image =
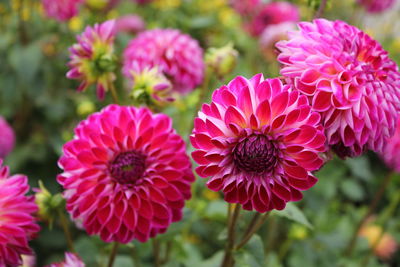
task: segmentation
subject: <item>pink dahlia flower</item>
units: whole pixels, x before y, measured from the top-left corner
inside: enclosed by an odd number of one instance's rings
[[[135,2],[142,5],[147,4],[153,2],[153,0],[132,0]]]
[[[124,15],[126,16],[122,16],[117,19],[116,18],[116,23],[115,28],[116,26],[116,32],[120,32],[135,33],[139,32],[145,29],[145,23],[141,17],[137,15]]]
[[[68,71],[67,76],[70,79],[76,79],[82,81],[77,91],[82,91],[92,84],[96,84],[97,90],[97,95],[99,99],[104,99],[105,93],[111,87],[115,77],[114,71],[116,63],[116,59],[114,53],[115,23],[114,19],[100,24],[96,24],[92,27],[88,26],[82,34],[77,36],[78,43],[75,44],[69,49],[70,53],[70,60],[68,64],[70,71]]]
[[[255,14],[258,10],[261,3],[262,5],[262,1],[260,0],[230,0],[230,3],[234,10],[241,15],[246,16],[251,16]]]
[[[397,126],[395,134],[388,140],[387,141],[382,152],[380,155],[381,156],[388,167],[391,168],[400,173],[400,115],[397,122]]]
[[[289,78],[298,90],[309,97],[314,110],[320,112],[329,144],[339,156],[344,157],[349,156],[353,157],[361,154],[367,149],[381,151],[386,140],[393,135],[396,127],[397,115],[400,111],[400,75],[396,63],[390,59],[379,43],[360,30],[342,21],[330,21],[323,19],[318,19],[311,23],[305,22],[299,23],[299,31],[289,33],[289,40],[280,42],[276,45],[281,52],[277,59],[284,65],[280,73]]]
[[[131,71],[132,66],[137,65],[149,68],[155,67],[165,75],[170,78],[174,90],[181,93],[185,93],[191,91],[202,82],[204,73],[203,51],[196,40],[192,39],[189,35],[183,34],[179,31],[174,29],[156,29],[143,32],[130,42],[124,52],[124,65],[123,69],[124,73],[128,78],[132,78]]]
[[[357,0],[357,2],[361,5],[370,13],[380,13],[387,10],[393,6],[396,1],[394,0]]]
[[[274,24],[266,27],[262,33],[259,40],[259,44],[262,51],[267,60],[275,60],[278,53],[275,47],[276,43],[281,40],[288,40],[288,32],[292,30],[296,29],[296,24],[292,22],[284,22],[279,24]]]
[[[249,80],[240,76],[231,81],[227,86],[222,86],[213,93],[211,105],[205,103],[194,122],[195,126],[191,138],[192,144],[197,150],[192,153],[192,157],[199,165],[195,171],[202,177],[210,177],[206,185],[212,190],[223,192],[226,201],[232,203],[240,203],[244,209],[264,212],[274,209],[283,210],[288,201],[299,201],[302,197],[301,190],[307,190],[317,182],[317,178],[311,172],[317,170],[324,164],[318,153],[325,151],[325,138],[318,113],[312,111],[306,96],[300,95],[298,91],[293,91],[289,85],[283,85],[279,79],[264,79],[260,73]]]
[[[4,118],[0,116],[0,159],[4,158],[13,150],[15,142],[15,135],[13,130],[11,127]]]
[[[66,21],[77,15],[79,10],[78,10],[80,6],[84,1],[85,0],[42,0],[42,4],[46,13],[47,16],[58,20],[59,21]]]
[[[298,8],[294,5],[288,2],[272,2],[264,5],[259,12],[255,16],[250,23],[249,28],[250,33],[255,36],[259,36],[264,30],[267,26],[284,22],[298,22],[300,18],[300,14]]]
[[[29,191],[28,178],[23,175],[16,175],[10,176],[8,166],[2,166],[2,161],[0,158],[0,212],[1,216],[0,233],[0,266],[19,266],[23,263],[22,260],[21,255],[33,255],[28,243],[39,230],[39,227],[36,223],[33,214],[37,211],[37,207],[34,202],[34,197],[24,195]]]
[[[47,266],[48,267],[84,267],[86,266],[82,260],[76,255],[73,253],[66,252],[65,255],[65,260],[62,262],[58,263],[54,263]]]
[[[144,242],[149,238],[165,231],[171,223],[181,219],[184,201],[191,197],[190,187],[194,179],[189,158],[185,152],[185,143],[172,127],[172,120],[164,114],[152,114],[150,110],[146,108],[125,107],[116,105],[109,105],[101,111],[93,114],[79,124],[75,130],[75,138],[63,146],[64,155],[59,160],[60,167],[64,169],[64,173],[58,176],[58,181],[65,188],[64,196],[67,201],[67,209],[75,220],[82,222],[83,226],[90,235],[97,234],[106,242],[117,241],[125,244],[135,239]]]

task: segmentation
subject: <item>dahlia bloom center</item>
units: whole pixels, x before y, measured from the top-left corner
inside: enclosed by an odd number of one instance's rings
[[[124,152],[117,155],[110,163],[108,168],[111,175],[118,183],[123,184],[135,184],[143,175],[145,171],[145,166],[146,156],[140,152],[135,150]]]
[[[266,135],[253,135],[240,141],[235,147],[233,151],[233,158],[235,166],[241,171],[249,173],[254,173],[259,174],[267,172],[271,170],[276,165],[278,156],[278,151],[274,143],[269,140]]]

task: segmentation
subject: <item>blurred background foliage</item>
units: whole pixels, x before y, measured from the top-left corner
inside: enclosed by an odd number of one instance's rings
[[[39,178],[53,194],[62,191],[54,179],[59,172],[57,162],[63,144],[72,138],[75,125],[89,114],[112,102],[109,95],[104,102],[98,102],[93,89],[81,94],[76,92],[77,82],[66,79],[68,55],[68,49],[75,41],[75,35],[81,32],[85,26],[127,14],[141,15],[149,28],[177,28],[198,40],[203,48],[220,47],[231,42],[239,53],[238,64],[234,71],[222,79],[212,78],[208,88],[208,94],[238,74],[249,77],[261,71],[266,78],[280,75],[276,61],[264,59],[256,38],[251,37],[242,26],[243,18],[230,7],[227,0],[157,0],[147,5],[138,5],[131,1],[124,1],[114,9],[105,11],[103,0],[90,0],[88,6],[69,22],[61,23],[44,16],[40,1],[34,0],[1,0],[0,6],[0,113],[12,124],[17,136],[16,149],[4,160],[13,172],[27,174],[32,187],[38,187]],[[304,199],[298,203],[290,204],[286,210],[273,213],[257,235],[253,237],[247,245],[235,254],[237,266],[361,266],[400,266],[400,253],[396,253],[390,260],[383,260],[371,253],[371,247],[365,238],[358,238],[351,256],[345,256],[348,244],[358,223],[364,215],[388,172],[379,158],[371,153],[359,158],[344,161],[334,159],[315,175],[319,178],[318,184],[304,194]],[[226,237],[226,222],[227,206],[221,195],[206,189],[204,179],[198,179],[193,188],[193,199],[186,204],[184,220],[172,225],[167,233],[158,237],[161,242],[161,252],[169,255],[165,266],[186,266],[199,267],[219,266]],[[368,15],[351,0],[330,0],[325,13],[326,18],[344,20],[363,29],[380,41],[393,59],[400,63],[400,31],[399,6],[384,14]],[[393,177],[376,209],[375,223],[400,242],[400,211],[398,207],[400,183],[400,175]],[[51,229],[43,223],[38,238],[31,243],[36,253],[38,267],[62,258],[67,245],[57,219]],[[72,231],[77,252],[89,267],[105,263],[112,246],[104,243],[97,237],[88,237],[84,232],[73,227]],[[187,140],[191,130],[199,89],[163,111],[173,117],[175,128]],[[142,244],[134,242],[121,248],[115,264],[117,266],[152,266],[153,259],[151,243]],[[318,0],[292,0],[300,7],[302,19],[310,20],[319,4]],[[116,46],[119,54],[134,35],[119,34]],[[245,229],[252,216],[252,212],[243,212],[239,220],[239,228]],[[117,80],[119,94],[126,94],[123,80]],[[123,104],[131,104],[127,98]]]

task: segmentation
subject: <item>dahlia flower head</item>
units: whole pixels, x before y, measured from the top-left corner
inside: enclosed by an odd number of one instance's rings
[[[115,23],[116,31],[117,33],[122,32],[132,33],[135,34],[145,29],[145,23],[141,17],[137,15],[126,15],[120,17],[116,19],[116,25]]]
[[[151,68],[155,67],[170,79],[173,86],[173,90],[178,93],[186,93],[191,91],[203,82],[204,70],[203,51],[196,40],[176,29],[155,29],[142,32],[137,37],[130,41],[124,52],[124,61],[123,74],[132,80],[132,68],[136,65],[146,68]]]
[[[303,22],[298,24],[300,30],[289,33],[289,40],[278,42],[277,47],[280,52],[278,59],[282,65],[281,74],[287,77],[294,87],[303,94],[308,96],[314,111],[320,112],[329,144],[338,155],[343,158],[347,156],[353,157],[361,155],[365,150],[370,149],[378,152],[382,150],[387,139],[393,135],[396,128],[397,116],[400,110],[400,75],[396,63],[390,59],[379,43],[360,30],[342,21],[330,21],[323,19],[317,19],[312,22]]]
[[[259,39],[259,45],[262,52],[266,59],[271,61],[276,59],[278,53],[276,50],[275,45],[278,41],[283,40],[288,40],[288,32],[296,29],[296,24],[293,22],[282,22],[284,23],[275,24],[267,26],[262,33]]]
[[[86,266],[82,260],[75,254],[74,253],[66,252],[65,255],[65,260],[62,262],[58,263],[54,263],[47,266],[48,267],[84,267]]]
[[[357,0],[357,3],[361,5],[365,8],[367,12],[372,13],[380,13],[385,11],[392,7],[395,3],[397,1],[393,0]]]
[[[302,196],[301,191],[311,188],[318,180],[311,172],[317,170],[324,164],[319,154],[325,151],[325,138],[318,113],[311,111],[307,97],[292,89],[290,85],[285,85],[278,79],[265,79],[259,74],[249,80],[240,76],[232,80],[229,84],[214,91],[211,104],[204,104],[202,108],[194,122],[194,129],[191,137],[191,143],[196,149],[192,154],[193,159],[199,164],[195,171],[202,177],[210,177],[207,183],[207,187],[214,191],[222,191],[226,202],[241,204],[244,209],[265,212],[274,209],[281,210],[285,208],[287,202],[300,200]]]
[[[0,115],[0,159],[4,158],[13,150],[15,143],[15,135],[13,130],[6,120],[2,117]]]
[[[288,2],[271,2],[265,4],[259,8],[259,10],[252,20],[248,26],[249,32],[254,36],[259,36],[264,30],[267,26],[275,24],[279,24],[285,22],[298,22],[300,19],[300,13],[298,7]]]
[[[39,226],[37,225],[33,214],[37,211],[37,207],[32,196],[26,196],[26,194],[29,190],[28,179],[26,176],[17,174],[10,176],[9,171],[9,167],[2,165],[2,161],[0,158],[0,212],[1,216],[0,235],[0,266],[20,266],[23,262],[21,256],[24,255],[33,255],[28,243],[39,230]]]
[[[170,224],[181,219],[185,200],[191,197],[191,183],[195,180],[191,168],[191,163],[185,151],[185,143],[172,127],[172,120],[164,114],[152,114],[150,109],[109,105],[99,112],[92,114],[75,128],[75,138],[64,145],[63,154],[59,161],[59,166],[65,171],[56,178],[65,190],[63,194],[67,201],[66,208],[76,222],[81,223],[89,235],[98,234],[103,241],[108,242],[116,241],[122,243],[127,243],[135,239],[144,242],[150,238],[166,231]]]
[[[79,8],[84,2],[84,0],[42,0],[42,4],[44,8],[45,12],[47,16],[55,19],[61,22],[67,21],[78,14],[79,10]]]
[[[93,84],[96,84],[96,89],[97,95],[100,100],[104,99],[106,93],[112,85],[115,78],[114,70],[116,66],[116,58],[114,53],[115,25],[115,20],[110,20],[100,24],[96,24],[92,27],[88,26],[82,34],[77,36],[77,43],[70,47],[70,60],[68,64],[70,68],[67,74],[67,78],[80,80],[81,82],[77,90],[79,91],[83,91]]]
[[[382,152],[380,155],[388,167],[400,173],[400,117],[399,115],[397,123],[397,127],[394,135],[389,139],[387,141]]]

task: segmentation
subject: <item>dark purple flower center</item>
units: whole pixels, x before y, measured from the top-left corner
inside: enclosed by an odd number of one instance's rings
[[[111,175],[118,183],[123,184],[135,184],[135,182],[143,176],[145,169],[145,164],[146,156],[142,154],[142,153],[138,151],[133,150],[118,154],[109,164],[108,168]]]
[[[262,135],[252,135],[238,143],[233,150],[233,160],[236,167],[241,171],[249,173],[254,173],[259,174],[271,171],[276,164],[278,159],[278,151],[274,143],[269,140],[266,136]]]

